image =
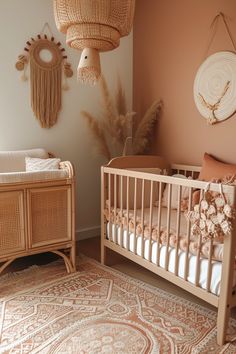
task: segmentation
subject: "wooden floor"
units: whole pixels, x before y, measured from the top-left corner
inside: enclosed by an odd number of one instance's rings
[[[110,250],[108,250],[108,265],[126,274],[169,292],[175,295],[177,295],[190,301],[208,308],[215,311],[215,308],[200,299],[169,282],[146,269]],[[9,267],[7,267],[4,273],[21,270],[33,264],[39,265],[48,263],[57,259],[57,256],[49,253],[45,253],[28,257],[21,258],[12,263]],[[94,259],[100,262],[100,237],[83,240],[78,242],[78,254],[82,254]],[[236,308],[234,308],[232,312],[232,317],[236,318]]]

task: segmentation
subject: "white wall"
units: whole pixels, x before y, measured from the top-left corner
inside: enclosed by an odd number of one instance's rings
[[[80,110],[87,110],[94,114],[98,114],[101,109],[100,102],[100,95],[98,87],[84,86],[76,82],[76,75],[69,81],[70,91],[63,91],[63,106],[56,125],[50,129],[42,129],[34,116],[30,106],[30,96],[29,81],[25,82],[20,81],[20,73],[15,68],[16,57],[23,52],[26,41],[40,32],[45,22],[49,23],[56,38],[65,46],[65,40],[65,36],[57,31],[54,22],[52,0],[0,0],[0,46],[1,50],[0,81],[0,150],[11,150],[42,147],[62,158],[72,161],[76,169],[77,181],[77,229],[82,237],[96,233],[100,222],[100,167],[104,160],[94,155],[92,150],[93,140],[85,123],[80,116]],[[113,51],[101,55],[103,72],[111,89],[115,87],[117,74],[119,74],[126,92],[129,106],[131,106],[132,98],[132,34],[122,39],[120,47]],[[66,47],[68,58],[75,72],[79,59],[79,52],[70,48]]]

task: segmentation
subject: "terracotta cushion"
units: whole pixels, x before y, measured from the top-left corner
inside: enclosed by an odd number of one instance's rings
[[[234,175],[236,176],[236,165],[224,163],[217,160],[210,155],[206,153],[205,152],[204,156],[201,170],[199,176],[199,180],[207,181],[211,181],[213,179],[223,179],[225,176]]]

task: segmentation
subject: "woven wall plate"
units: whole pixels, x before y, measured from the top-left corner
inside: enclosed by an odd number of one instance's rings
[[[209,124],[213,124],[224,120],[233,115],[236,111],[236,55],[234,52],[226,51],[218,52],[210,56],[202,63],[197,72],[194,83],[194,97],[195,103],[201,115],[206,118]]]

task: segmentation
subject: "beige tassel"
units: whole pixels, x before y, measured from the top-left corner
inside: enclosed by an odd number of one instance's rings
[[[67,77],[65,74],[64,79],[64,83],[62,85],[62,89],[65,91],[69,90],[69,86],[67,81]]]
[[[27,81],[28,79],[27,75],[26,74],[26,66],[24,66],[23,75],[22,73],[21,80],[23,81]]]

